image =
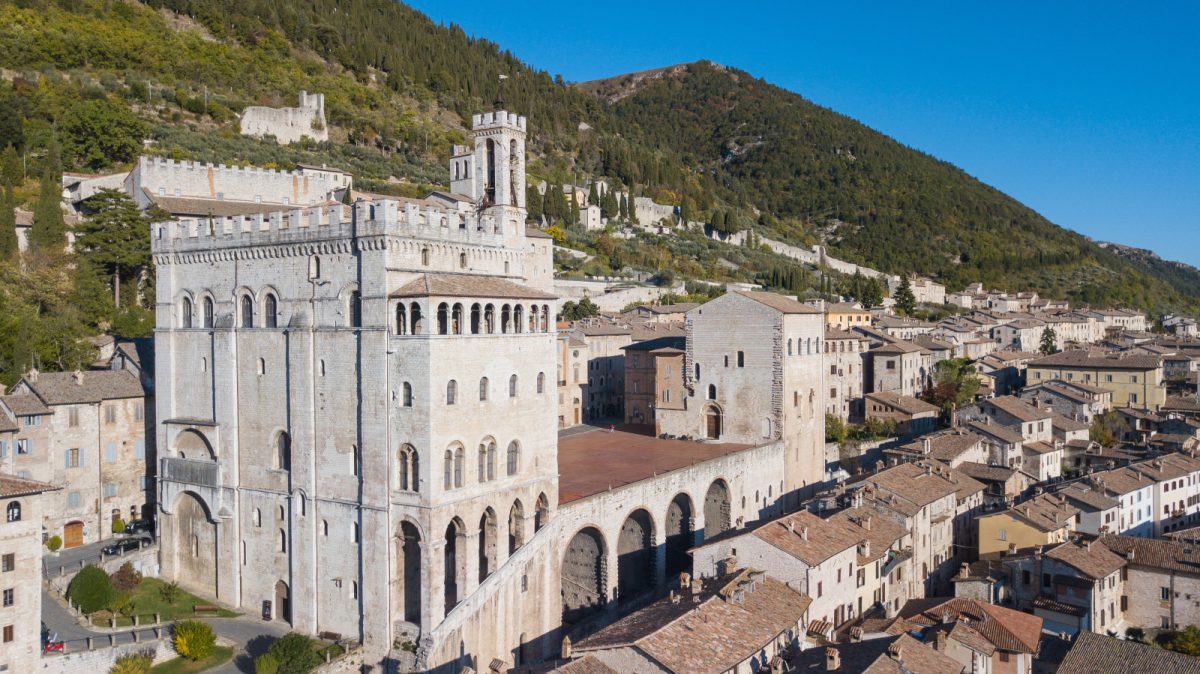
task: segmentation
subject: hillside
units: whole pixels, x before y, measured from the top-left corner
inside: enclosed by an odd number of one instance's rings
[[[1028,208],[946,163],[907,147],[854,121],[738,70],[704,62],[666,67],[573,86],[522,63],[499,45],[467,35],[391,0],[146,0],[0,0],[0,108],[0,146],[11,144],[27,156],[31,184],[55,137],[62,144],[64,169],[103,171],[129,165],[143,134],[153,139],[146,152],[179,158],[285,167],[324,162],[347,167],[365,189],[401,194],[418,194],[445,181],[444,160],[451,144],[465,139],[464,120],[502,94],[507,106],[530,116],[531,174],[552,184],[598,176],[638,194],[681,206],[690,220],[719,221],[729,230],[752,228],[765,236],[801,245],[823,240],[841,257],[890,272],[916,271],[936,277],[953,289],[974,281],[1094,303],[1195,310],[1200,300],[1189,276],[1167,266],[1129,259],[1055,226]],[[708,244],[646,240],[628,242],[597,258],[592,270],[603,273],[624,266],[693,275],[714,281],[772,277],[781,260],[753,251],[731,254]],[[331,142],[285,146],[238,135],[236,113],[248,105],[292,105],[300,89],[325,93]],[[829,290],[827,279],[792,274],[791,290]],[[594,252],[612,243],[570,234]],[[111,129],[125,135],[124,142],[98,143]],[[19,199],[33,197],[29,183],[16,186]]]

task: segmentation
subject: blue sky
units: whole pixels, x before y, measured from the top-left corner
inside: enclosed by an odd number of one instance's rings
[[[1200,2],[1121,3],[779,2],[653,2],[543,3],[417,0],[413,5],[441,23],[457,23],[469,33],[491,39],[535,67],[579,81],[705,58],[744,70],[862,122],[916,148],[953,163],[1038,210],[1052,221],[1092,237],[1153,249],[1165,258],[1200,263]]]

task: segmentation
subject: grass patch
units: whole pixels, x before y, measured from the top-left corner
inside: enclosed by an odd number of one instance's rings
[[[229,661],[233,655],[233,648],[216,646],[210,656],[201,660],[192,661],[179,657],[164,662],[154,666],[150,669],[151,674],[189,674],[204,671]]]
[[[142,616],[141,623],[146,624],[153,620],[152,615],[158,613],[163,621],[209,616],[224,617],[236,617],[238,613],[225,609],[221,609],[214,613],[197,614],[192,610],[195,605],[211,605],[211,603],[181,589],[176,594],[172,601],[168,602],[163,597],[162,588],[167,584],[158,578],[144,578],[130,594],[130,602],[134,608],[133,612]],[[113,614],[107,611],[101,611],[91,615],[94,624],[107,627]],[[117,614],[117,627],[132,626],[132,618]]]

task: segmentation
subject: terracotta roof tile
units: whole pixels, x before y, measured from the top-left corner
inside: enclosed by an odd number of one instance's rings
[[[811,566],[815,566],[848,549],[856,547],[866,536],[866,532],[848,526],[841,520],[831,521],[823,519],[807,511],[802,511],[783,517],[755,530],[750,534]]]
[[[899,615],[913,621],[932,626],[962,619],[998,649],[1012,652],[1037,653],[1041,637],[1043,618],[1018,611],[967,598],[953,598],[940,601],[933,599],[911,600],[901,608]]]
[[[1080,631],[1072,647],[1058,667],[1057,674],[1087,674],[1110,673],[1133,674],[1200,674],[1200,659],[1129,640],[1124,640],[1088,631]]]
[[[1104,578],[1117,571],[1126,564],[1125,559],[1101,544],[1093,543],[1091,545],[1066,542],[1050,550],[1045,556],[1062,562],[1071,566],[1094,580]]]
[[[48,405],[94,403],[106,400],[137,398],[144,398],[145,392],[137,376],[131,372],[123,370],[91,370],[87,371],[52,373],[38,373],[35,378],[25,377],[17,385],[25,384]]]
[[[389,297],[472,297],[487,298],[553,300],[557,296],[535,289],[526,287],[511,281],[499,278],[464,274],[423,274],[389,294]]]
[[[0,498],[8,498],[28,495],[57,490],[61,488],[56,486],[45,483],[4,474],[0,474]]]
[[[786,296],[775,293],[759,291],[733,291],[734,293],[755,301],[785,314],[822,314],[822,311]]]

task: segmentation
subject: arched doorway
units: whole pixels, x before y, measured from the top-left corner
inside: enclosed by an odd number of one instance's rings
[[[421,562],[420,535],[417,529],[412,523],[402,521],[397,542],[398,554],[398,576],[400,584],[399,593],[402,602],[404,621],[421,626]]]
[[[731,528],[731,505],[728,486],[723,480],[718,479],[711,484],[707,491],[704,504],[704,511],[705,523],[704,534],[705,538],[710,538]]]
[[[275,619],[289,623],[291,622],[290,600],[289,586],[283,580],[279,580],[275,586],[275,592],[274,607]]]
[[[215,461],[215,453],[204,435],[197,430],[189,428],[182,431],[176,436],[175,445],[175,450],[180,458]]]
[[[465,547],[465,525],[455,517],[447,527],[445,538],[443,561],[444,584],[444,601],[445,613],[448,614],[460,601],[459,589],[465,578],[465,559],[461,553]]]
[[[632,599],[653,588],[655,579],[654,533],[651,517],[647,511],[640,509],[633,512],[622,525],[618,542],[618,600],[624,602]]]
[[[207,597],[215,597],[217,568],[216,551],[216,524],[211,521],[207,506],[192,492],[182,492],[177,500],[172,511],[170,524],[173,530],[172,537],[174,560],[173,579],[187,589]]]
[[[562,565],[561,577],[563,612],[564,625],[574,625],[603,608],[606,602],[605,591],[606,583],[605,546],[603,537],[596,528],[588,527],[579,531],[572,539],[567,548]]]
[[[479,528],[478,565],[479,582],[481,583],[496,570],[497,562],[497,525],[495,512],[489,506],[481,517]]]
[[[691,567],[691,561],[687,551],[694,545],[693,520],[693,510],[691,500],[687,494],[682,493],[675,496],[669,505],[665,524],[666,534],[666,574],[669,579],[684,571],[689,571]]]
[[[721,409],[714,404],[710,404],[705,407],[705,438],[716,440],[720,438],[723,431]]]

